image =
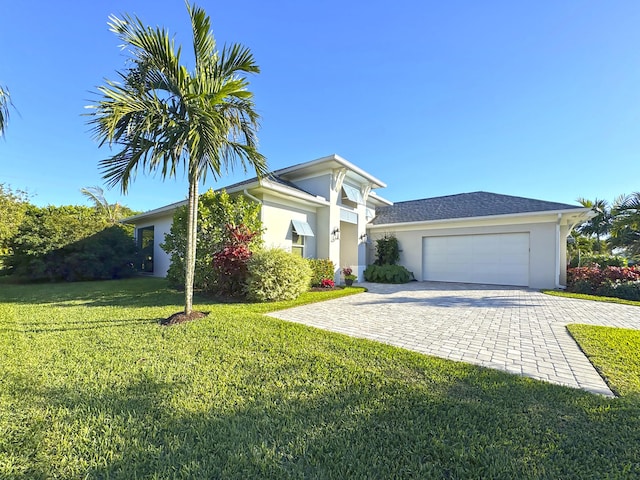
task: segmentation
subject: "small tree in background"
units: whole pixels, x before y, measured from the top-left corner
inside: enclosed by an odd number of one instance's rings
[[[380,266],[385,265],[396,265],[400,258],[400,250],[398,241],[394,234],[386,234],[381,238],[376,241],[376,259],[375,264]]]

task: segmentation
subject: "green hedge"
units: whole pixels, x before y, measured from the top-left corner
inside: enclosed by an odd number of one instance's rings
[[[294,299],[307,290],[311,279],[311,269],[305,259],[280,249],[269,249],[255,252],[249,260],[247,265],[248,267],[247,298],[252,301],[262,302],[267,301],[277,301]]]

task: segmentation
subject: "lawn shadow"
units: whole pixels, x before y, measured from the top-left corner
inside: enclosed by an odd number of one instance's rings
[[[198,391],[197,385],[155,379],[150,373],[139,373],[123,386],[94,392],[81,389],[43,389],[29,383],[21,394],[35,396],[42,404],[69,412],[70,420],[91,431],[98,449],[89,451],[91,445],[77,445],[68,455],[91,455],[90,468],[75,474],[88,478],[178,477],[183,478],[546,478],[612,477],[639,474],[636,449],[640,434],[637,406],[627,411],[614,401],[560,387],[474,367],[461,367],[458,376],[434,383],[429,373],[416,366],[404,366],[387,372],[385,382],[374,383],[365,375],[318,390],[310,383],[286,382],[287,369],[282,371],[282,388],[256,390],[238,383],[224,386],[236,395],[236,404],[225,404],[199,390],[185,409],[183,389]],[[33,470],[53,477],[64,466],[36,464]],[[301,370],[294,360],[288,367],[292,376]],[[47,424],[37,425],[42,436]],[[49,457],[38,456],[39,463]],[[260,379],[247,377],[249,383]]]
[[[184,292],[169,288],[165,279],[139,277],[133,279],[67,283],[3,285],[0,295],[0,302],[24,304],[46,304],[55,307],[75,307],[79,306],[96,307],[114,306],[131,307],[146,307],[180,305],[184,305]],[[196,294],[194,300],[211,301],[206,297]]]
[[[382,304],[387,305],[396,303],[401,304],[413,304],[437,307],[459,307],[482,308],[514,308],[537,307],[542,304],[533,303],[528,300],[506,296],[493,296],[473,297],[462,295],[447,295],[424,297],[394,296],[377,300],[354,302],[354,305],[371,305]],[[365,294],[358,298],[368,298]]]

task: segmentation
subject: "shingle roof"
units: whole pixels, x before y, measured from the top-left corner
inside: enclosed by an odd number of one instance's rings
[[[504,195],[480,191],[478,192],[467,193],[402,202],[398,202],[390,206],[376,208],[376,216],[370,223],[375,225],[440,220],[488,216],[574,209],[583,209],[579,206],[514,196]]]

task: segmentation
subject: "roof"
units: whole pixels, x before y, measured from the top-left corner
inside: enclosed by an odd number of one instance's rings
[[[183,200],[155,209],[151,210],[123,219],[122,223],[134,223],[142,219],[147,219],[172,213],[174,210],[187,204],[187,200]],[[293,183],[276,175],[272,172],[262,177],[262,180],[267,180],[279,185],[286,187],[287,191],[293,192],[297,192],[303,196],[317,198],[316,196],[302,189]],[[220,191],[224,190],[230,193],[241,191],[245,188],[253,187],[261,185],[257,177],[255,177],[215,190]]]
[[[573,210],[584,211],[584,207],[521,197],[478,191],[479,192],[466,193],[401,202],[397,202],[390,206],[376,208],[376,216],[370,223],[374,225],[380,225],[415,222],[504,215]]]
[[[295,179],[299,175],[306,175],[312,173],[316,173],[323,172],[328,169],[341,168],[347,168],[347,176],[353,176],[358,180],[363,179],[372,184],[372,188],[383,188],[387,186],[384,182],[373,176],[357,166],[336,154],[326,156],[310,161],[279,169],[274,172],[275,175],[289,176]]]

